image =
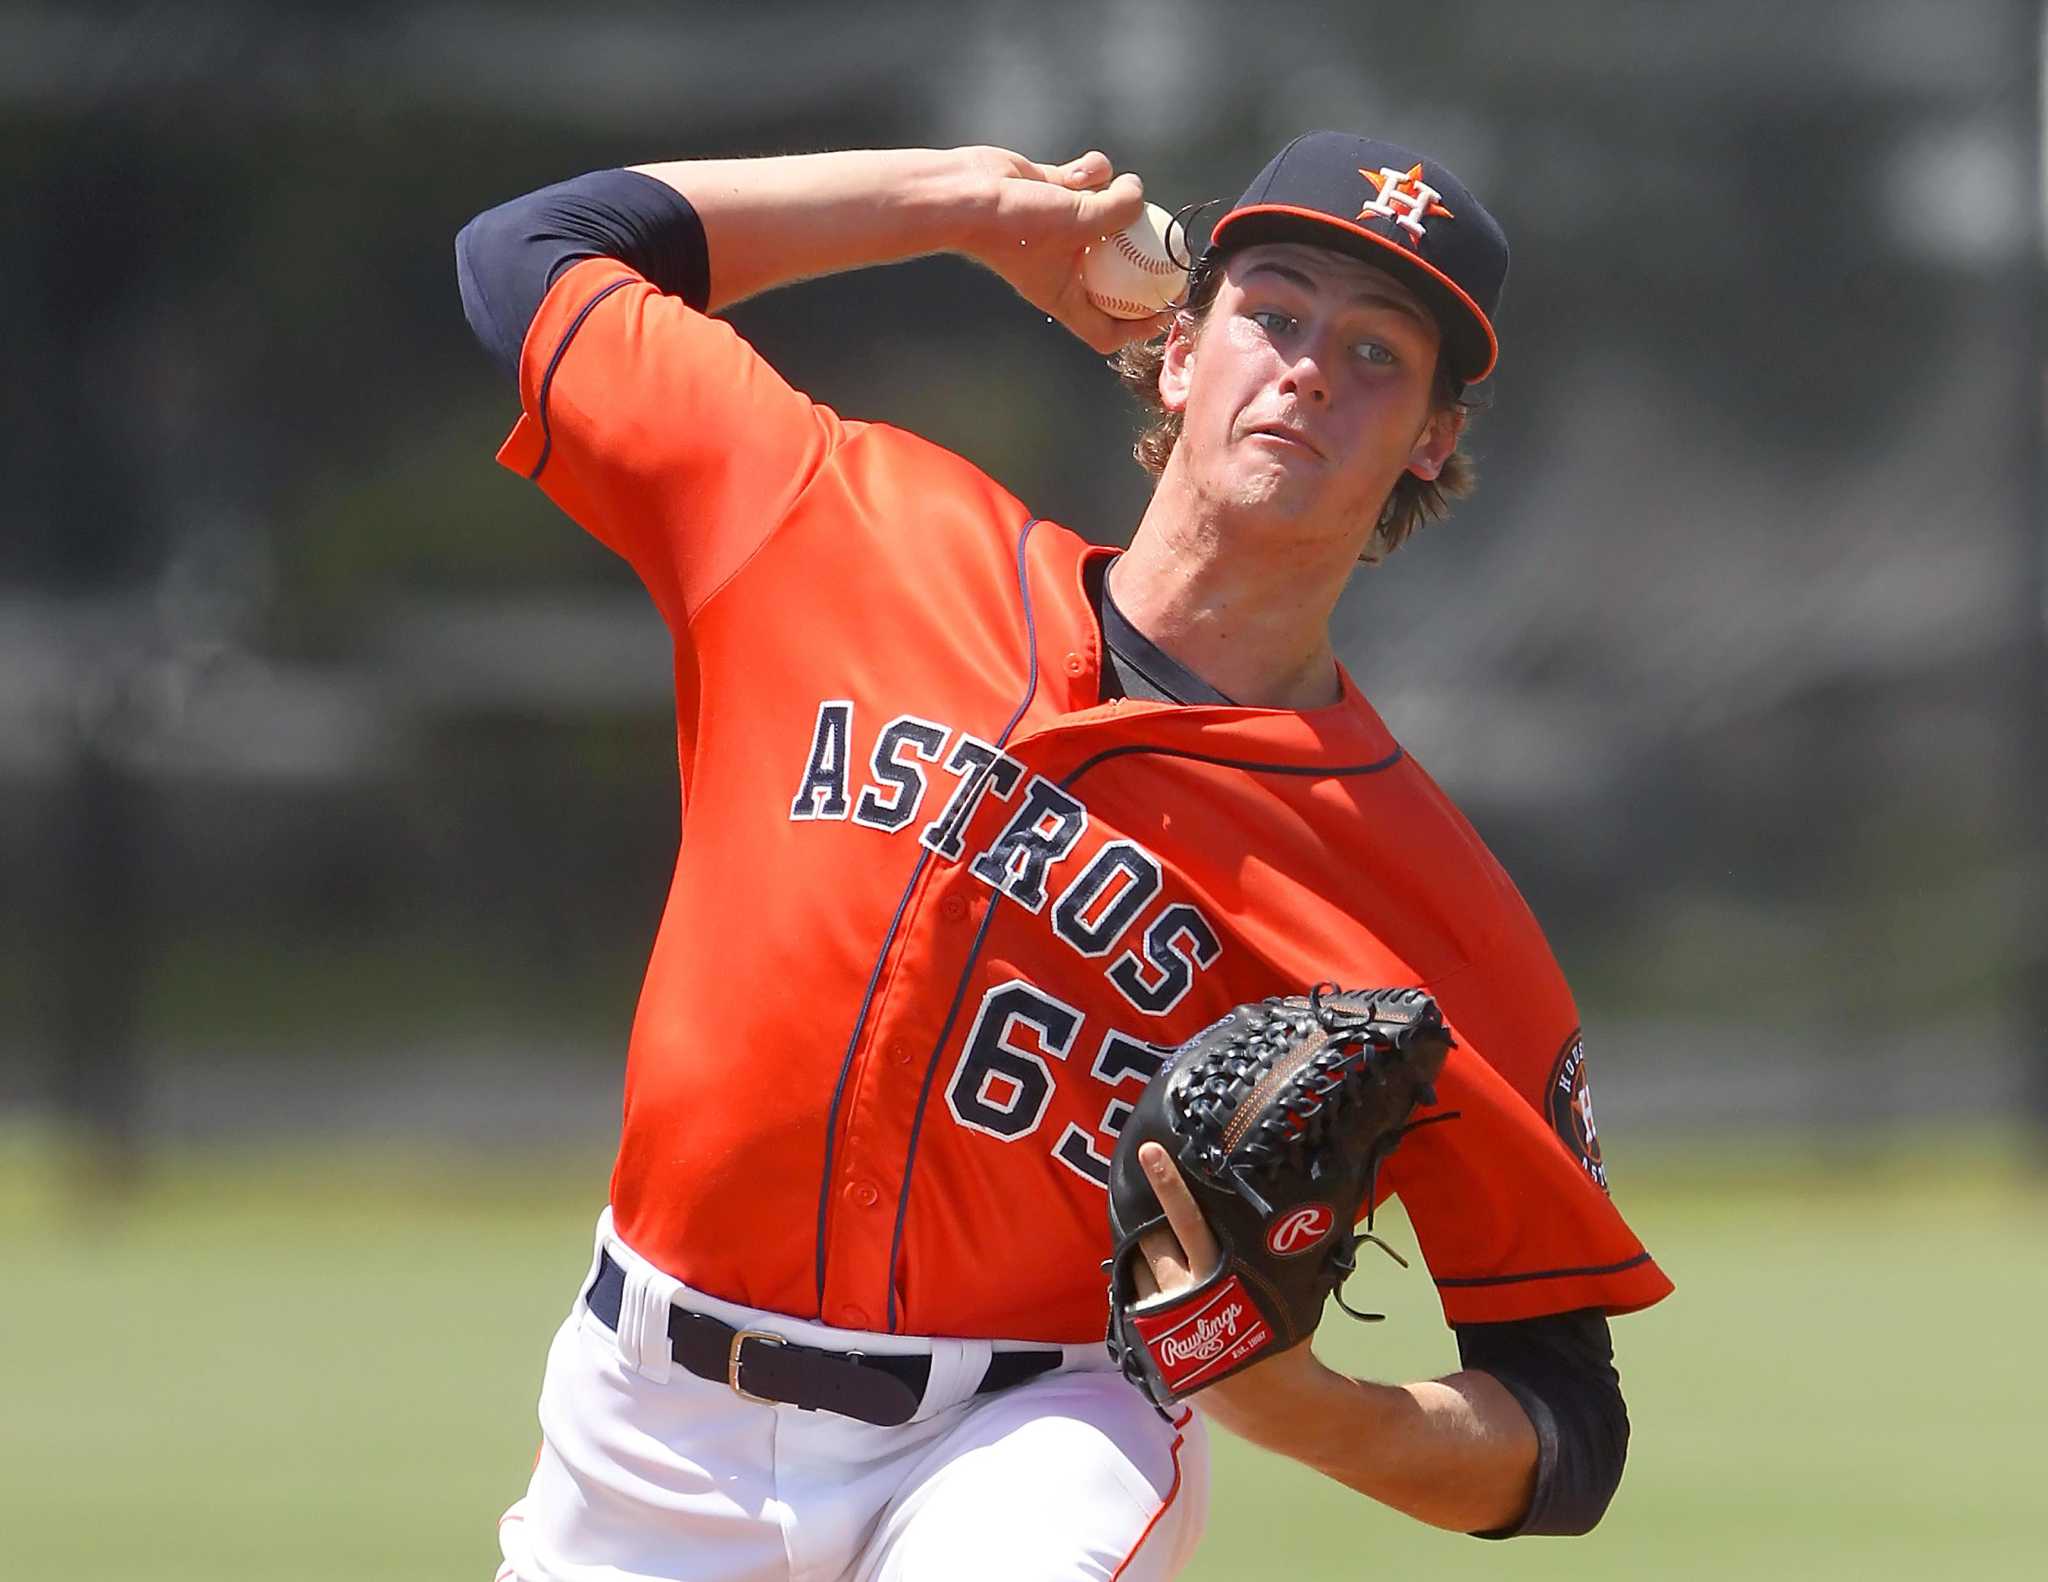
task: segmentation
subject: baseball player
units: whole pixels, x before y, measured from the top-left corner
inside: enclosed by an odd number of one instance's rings
[[[1183,311],[1116,322],[1084,299],[1083,249],[1140,212],[1141,184],[1097,153],[1049,166],[997,149],[866,152],[662,164],[585,176],[480,214],[456,248],[468,321],[518,387],[522,413],[498,457],[634,566],[674,637],[682,847],[630,1038],[621,1143],[590,1266],[547,1360],[538,1465],[500,1527],[505,1579],[1167,1578],[1187,1562],[1207,1508],[1205,1415],[1430,1524],[1489,1536],[1586,1530],[1618,1483],[1628,1430],[1605,1323],[1670,1289],[1606,1196],[1574,1003],[1535,921],[1470,826],[1397,743],[1333,654],[1327,623],[1347,576],[1453,491],[1465,388],[1491,373],[1507,245],[1486,209],[1440,164],[1380,141],[1316,132],[1287,145],[1217,224]],[[1105,1183],[1119,1126],[1167,1052],[1237,1004],[1328,980],[1426,988],[1456,1033],[1429,1125],[1414,1130],[1377,1181],[1405,1203],[1464,1364],[1444,1379],[1389,1385],[1339,1376],[1300,1345],[1160,1413],[1104,1351]],[[838,415],[791,388],[717,313],[772,286],[943,249],[977,259],[1102,353],[1133,343],[1159,413],[1156,492],[1121,554],[1037,517],[971,464],[907,432]],[[1175,1227],[1146,1248],[1156,1286],[1196,1278],[1214,1248],[1169,1166],[1155,1177]]]

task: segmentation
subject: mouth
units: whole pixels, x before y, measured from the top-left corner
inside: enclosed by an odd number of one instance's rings
[[[1249,431],[1248,437],[1268,439],[1292,449],[1297,449],[1322,460],[1322,451],[1299,430],[1280,424],[1258,425]]]

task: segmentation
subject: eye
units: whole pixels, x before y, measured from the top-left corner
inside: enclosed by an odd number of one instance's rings
[[[1267,309],[1259,309],[1252,312],[1249,317],[1270,335],[1283,334],[1294,325],[1295,321],[1292,316],[1279,310]]]
[[[1399,360],[1393,351],[1382,343],[1375,341],[1359,342],[1356,349],[1362,360],[1375,366],[1388,367],[1396,365]]]

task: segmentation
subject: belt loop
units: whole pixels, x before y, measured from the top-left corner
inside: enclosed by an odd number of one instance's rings
[[[656,1383],[668,1384],[673,1372],[673,1357],[668,1324],[679,1282],[663,1274],[639,1257],[622,1260],[624,1279],[617,1337],[620,1353],[627,1367]]]
[[[587,1295],[601,1272],[612,1234],[612,1210],[608,1204],[599,1216],[588,1270],[578,1291]]]
[[[919,1420],[970,1398],[975,1394],[987,1372],[993,1350],[992,1343],[986,1340],[960,1340],[935,1338],[931,1341],[930,1370],[923,1400],[916,1415]]]

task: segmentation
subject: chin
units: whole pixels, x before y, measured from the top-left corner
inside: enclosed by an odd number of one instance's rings
[[[1311,512],[1318,502],[1320,494],[1311,481],[1278,469],[1271,469],[1233,479],[1222,496],[1234,510],[1292,521]]]

